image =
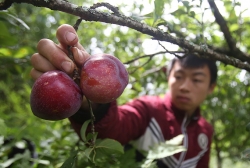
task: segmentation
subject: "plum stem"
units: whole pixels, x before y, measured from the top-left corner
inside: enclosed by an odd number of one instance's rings
[[[77,19],[77,20],[73,27],[77,33],[77,31],[79,26],[82,20],[82,18],[81,18]]]
[[[91,117],[91,132],[94,137],[95,134],[95,128],[94,124],[95,118],[92,107],[90,100],[86,98],[87,101],[89,106]],[[96,144],[95,143],[95,138],[92,138],[91,141],[92,145]]]
[[[71,49],[73,47],[69,46],[68,47],[68,57],[72,60],[74,64],[73,77],[72,77],[74,81],[78,84],[80,83],[80,79],[79,70],[75,63],[74,57],[72,52]]]
[[[68,57],[74,62],[75,66],[73,73],[73,79],[79,86],[80,81],[80,77],[78,68],[77,67],[75,62],[73,53],[71,49],[73,47],[69,46],[68,47]],[[91,145],[94,146],[95,142],[95,137],[94,139],[95,132],[95,128],[94,124],[95,118],[92,107],[90,100],[86,98],[89,106],[91,117],[91,132],[93,137],[92,137],[91,141]],[[73,27],[77,33],[77,31],[79,26],[82,20],[82,18],[78,18],[76,22]]]
[[[76,65],[74,58],[73,53],[71,49],[73,47],[69,46],[68,47],[68,57],[72,60],[75,65],[75,67],[73,73],[73,79],[78,85],[80,81],[80,79],[79,70]],[[81,18],[77,19],[77,20],[73,27],[77,33],[77,31],[79,26],[82,20],[82,18]]]

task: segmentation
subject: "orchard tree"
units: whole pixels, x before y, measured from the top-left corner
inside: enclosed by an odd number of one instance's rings
[[[40,151],[39,158],[36,162],[36,166],[47,165],[58,168],[68,157],[70,162],[76,155],[72,149],[72,145],[78,143],[77,138],[65,120],[52,123],[40,120],[32,116],[29,106],[29,95],[33,82],[29,77],[30,66],[29,61],[30,55],[36,52],[36,44],[42,38],[49,38],[55,41],[55,32],[57,27],[64,23],[75,25],[82,44],[89,53],[93,54],[101,51],[115,55],[126,65],[130,76],[130,82],[124,93],[117,101],[122,104],[135,97],[146,94],[164,94],[167,86],[165,72],[166,63],[172,56],[183,57],[189,53],[194,53],[198,56],[216,60],[220,68],[219,73],[218,85],[214,93],[204,104],[202,108],[206,117],[213,125],[215,130],[212,156],[215,156],[217,167],[222,167],[223,161],[228,158],[236,162],[248,159],[246,150],[249,145],[248,140],[250,136],[245,128],[250,119],[247,113],[250,109],[249,103],[250,57],[250,17],[246,2],[238,0],[231,1],[227,0],[216,1],[210,0],[205,1],[201,0],[160,0],[141,2],[134,2],[130,4],[122,3],[117,6],[112,3],[87,1],[41,0],[3,0],[0,4],[0,24],[1,28],[0,35],[0,59],[1,63],[0,100],[1,107],[0,111],[1,117],[7,127],[7,131],[2,134],[15,136],[19,141],[24,135],[36,143]],[[129,153],[115,162],[127,167],[136,164],[125,160],[133,156]],[[84,159],[78,158],[78,163],[85,164]],[[98,163],[103,164],[104,160],[97,160]],[[6,159],[0,155],[1,161]],[[37,132],[34,137],[34,128]]]

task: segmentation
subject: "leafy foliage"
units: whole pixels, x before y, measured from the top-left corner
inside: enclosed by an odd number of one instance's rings
[[[155,166],[151,163],[155,160],[160,159],[165,157],[170,156],[176,153],[182,152],[187,150],[182,146],[180,146],[182,142],[184,137],[183,135],[180,135],[168,141],[157,144],[152,147],[153,148],[149,150],[147,154],[146,160],[142,166],[143,168]]]

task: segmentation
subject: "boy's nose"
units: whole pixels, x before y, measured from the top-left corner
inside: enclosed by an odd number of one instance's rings
[[[189,92],[192,84],[191,80],[187,79],[186,78],[180,86],[180,90],[182,91]]]

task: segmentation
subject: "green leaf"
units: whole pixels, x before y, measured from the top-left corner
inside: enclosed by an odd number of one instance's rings
[[[14,167],[13,166],[12,164],[15,163],[19,162],[19,163],[21,166],[19,167],[23,167],[23,165],[28,165],[25,163],[28,163],[30,158],[30,153],[27,149],[24,153],[20,154],[18,154],[14,155],[14,157],[9,159],[6,161],[2,163],[0,163],[0,168]],[[21,160],[22,160],[22,164],[21,162],[18,161]]]
[[[175,137],[170,140],[169,140],[164,143],[171,145],[180,145],[182,142],[184,137],[185,136],[181,134]]]
[[[159,19],[160,19],[163,13],[164,9],[164,2],[165,4],[164,0],[155,0],[154,3],[154,8],[155,6],[154,12],[153,19],[154,17],[154,22],[155,22]]]
[[[0,25],[1,29],[0,34],[0,46],[11,46],[16,44],[17,42],[17,38],[13,36],[9,33],[8,29],[5,24],[5,23],[0,21]]]
[[[158,26],[164,25],[165,26],[171,31],[174,30],[174,25],[171,23],[165,20],[161,19],[155,22],[157,23],[154,23]]]
[[[143,17],[148,18],[152,18],[154,13],[153,12],[149,12],[151,13],[148,13],[144,15],[143,16]]]
[[[189,2],[187,1],[182,1],[182,2],[185,7],[189,7]]]
[[[89,133],[87,134],[86,141],[87,141],[91,140],[96,141],[98,133],[98,132],[93,133],[95,134]]]
[[[186,15],[187,13],[184,8],[178,8],[178,9],[170,13],[171,14],[174,16],[177,16]]]
[[[89,160],[90,158],[90,156],[95,149],[93,148],[88,148],[84,150],[84,154]]]
[[[15,15],[9,14],[9,12],[7,11],[0,11],[0,20],[5,21],[11,24],[12,25],[17,26],[19,25],[15,23],[19,23],[28,30],[30,30],[29,26],[22,20],[14,16]]]
[[[69,158],[65,161],[61,167],[62,168],[73,168],[74,166],[78,151],[75,151],[71,152],[71,154]]]
[[[88,120],[84,122],[82,126],[80,131],[80,135],[84,143],[85,142],[86,144],[87,140],[86,135],[86,131],[88,126],[91,121],[92,120]]]
[[[0,168],[3,168],[1,167],[5,168],[9,167],[9,166],[18,160],[23,159],[24,156],[20,154],[15,155],[13,158],[11,158],[6,161],[2,163],[0,163]]]
[[[186,150],[186,148],[182,146],[170,145],[165,143],[161,143],[156,145],[155,145],[153,149],[148,152],[147,158],[150,159],[158,159],[173,155],[174,154],[181,152]]]
[[[96,149],[101,149],[101,151],[103,151],[104,153],[108,152],[106,153],[111,153],[111,152],[115,153],[122,154],[124,153],[124,149],[122,145],[117,141],[116,140],[110,139],[106,138],[108,139],[105,139],[96,144],[96,148],[95,146]]]
[[[29,53],[29,49],[26,47],[21,47],[23,48],[19,48],[18,50],[14,55],[15,58],[22,58],[28,55]]]
[[[8,16],[12,18],[18,22],[24,27],[29,30],[30,30],[29,26],[22,20],[10,14],[7,14]]]
[[[183,146],[179,146],[183,140],[184,136],[182,135],[178,135],[180,136],[175,137],[172,139],[168,141],[159,143],[159,144],[154,145],[152,149],[150,149],[147,155],[147,159],[158,159],[173,155],[173,154],[178,153],[184,151],[186,151],[186,148]]]
[[[6,48],[0,48],[0,56],[12,56],[12,51],[10,49]],[[0,43],[1,43],[1,42],[0,41]]]
[[[139,15],[135,13],[133,13],[130,17],[138,21],[141,21],[146,19],[147,18],[151,18],[144,15]]]
[[[155,24],[157,26],[161,26],[162,25],[167,26],[167,22],[165,20],[161,19],[160,19],[156,21]]]
[[[7,130],[7,128],[4,122],[4,120],[0,119],[0,135],[5,135]]]
[[[195,16],[195,12],[194,11],[190,11],[189,14],[190,16],[194,18]]]

